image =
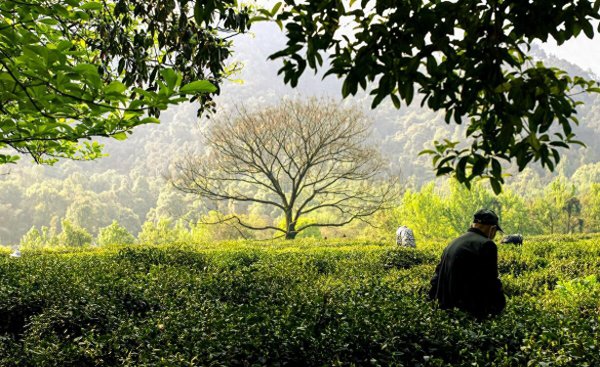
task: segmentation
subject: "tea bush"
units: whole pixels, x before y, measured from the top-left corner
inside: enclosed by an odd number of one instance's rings
[[[600,366],[600,236],[552,237],[526,239],[524,246],[499,245],[499,269],[509,302],[502,316],[479,322],[458,311],[442,311],[425,299],[429,283],[445,241],[420,243],[418,249],[397,248],[393,245],[366,241],[329,241],[305,238],[295,241],[254,242],[234,241],[190,246],[183,244],[24,251],[21,259],[0,254],[0,366],[280,366],[285,365],[460,366]]]
[[[7,256],[13,252],[13,249],[11,247],[5,246],[0,245],[0,256]]]

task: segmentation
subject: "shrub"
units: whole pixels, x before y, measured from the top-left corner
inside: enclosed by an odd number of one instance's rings
[[[6,256],[10,255],[13,251],[13,249],[11,247],[5,246],[0,245],[0,257],[2,256]]]
[[[383,266],[387,269],[393,268],[402,269],[408,269],[414,266],[426,263],[434,263],[437,259],[429,253],[412,248],[404,247],[395,247],[385,252],[382,257]]]
[[[41,234],[37,228],[33,227],[20,239],[20,247],[23,248],[37,249],[44,246],[44,241]]]

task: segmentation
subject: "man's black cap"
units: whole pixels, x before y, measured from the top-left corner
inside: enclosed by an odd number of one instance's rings
[[[498,217],[494,211],[487,209],[479,209],[474,215],[473,223],[486,224],[491,225],[495,225],[500,232],[504,232],[499,225],[498,221]]]

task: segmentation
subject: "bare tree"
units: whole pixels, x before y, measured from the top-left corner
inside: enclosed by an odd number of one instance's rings
[[[355,109],[344,109],[334,102],[313,99],[304,102],[294,101],[284,101],[278,106],[251,113],[243,109],[239,110],[237,116],[216,121],[205,135],[207,151],[204,156],[189,155],[174,165],[170,179],[174,186],[183,192],[192,193],[213,201],[257,203],[277,208],[281,211],[285,223],[284,228],[274,225],[258,225],[246,222],[234,213],[228,213],[222,220],[235,222],[242,227],[254,230],[272,230],[278,232],[287,239],[294,239],[299,232],[311,227],[342,226],[358,219],[364,220],[395,198],[396,186],[391,179],[383,177],[385,164],[376,148],[369,145],[370,125],[361,113]],[[336,219],[300,224],[298,219],[316,214],[325,211]]]

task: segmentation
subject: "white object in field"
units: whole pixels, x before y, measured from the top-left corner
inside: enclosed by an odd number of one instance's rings
[[[21,253],[20,250],[16,249],[18,250],[12,251],[14,252],[10,254],[10,257],[14,257],[16,258],[21,257]]]
[[[415,248],[416,246],[416,242],[414,236],[413,231],[407,227],[403,225],[398,228],[396,232],[396,241],[397,245],[406,247],[410,247]]]

